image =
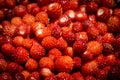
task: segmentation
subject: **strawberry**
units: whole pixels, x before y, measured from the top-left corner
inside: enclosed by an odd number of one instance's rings
[[[17,36],[13,38],[13,42],[14,46],[19,47],[17,46],[22,46],[22,45],[24,38],[21,36]]]
[[[76,33],[77,32],[81,32],[83,28],[83,27],[82,23],[78,22],[74,22],[72,26],[72,31]]]
[[[44,47],[41,46],[37,41],[33,40],[33,44],[30,49],[30,54],[32,58],[38,60],[44,56],[46,52],[44,48]]]
[[[17,26],[18,26],[22,23],[22,19],[19,17],[13,17],[11,20],[11,24]]]
[[[54,68],[54,63],[52,59],[48,57],[44,57],[39,60],[39,64],[40,68],[49,68],[51,70],[55,69]]]
[[[54,49],[49,50],[48,55],[48,57],[52,59],[54,62],[58,57],[62,56],[62,55],[61,51],[56,48],[52,48]]]
[[[39,72],[35,71],[33,71],[27,78],[26,80],[40,80],[40,76]]]
[[[16,73],[12,78],[14,79],[12,80],[25,80],[25,79],[24,75],[20,73]]]
[[[57,41],[55,37],[49,36],[47,36],[43,38],[41,42],[42,46],[46,49],[51,49],[56,47],[56,45]]]
[[[72,47],[70,46],[69,46],[65,48],[63,52],[63,56],[64,55],[72,57],[74,56],[74,52]]]
[[[67,56],[62,56],[58,58],[57,58],[55,62],[55,69],[59,72],[65,72],[70,73],[72,71],[73,67],[73,59],[71,57]]]
[[[25,80],[29,77],[27,76],[30,76],[30,72],[26,71],[28,70],[23,70],[21,73],[21,75],[22,73],[25,79]]]
[[[12,80],[12,75],[11,77],[10,73],[6,72],[3,72],[0,77],[1,80]]]
[[[74,69],[79,70],[82,64],[82,61],[80,57],[75,57],[73,58],[74,66],[73,65]]]
[[[64,38],[62,37],[61,37],[57,39],[56,48],[58,48],[60,50],[64,50],[68,45],[68,44]]]
[[[42,68],[40,71],[40,76],[41,74],[42,78],[46,78],[51,76],[54,75],[50,69],[48,68]]]
[[[37,69],[38,68],[38,64],[37,61],[31,58],[29,59],[28,59],[25,65],[26,69],[29,71],[33,71]]]
[[[2,72],[6,70],[7,63],[4,59],[0,59],[0,72]]]
[[[70,76],[71,78],[71,80],[84,80],[84,79],[81,73],[80,72],[76,72],[74,73]]]
[[[85,80],[96,80],[96,78],[92,76],[89,75],[85,77]]]
[[[61,72],[56,75],[57,80],[70,80],[70,74],[69,74],[65,72]]]
[[[30,49],[32,47],[33,43],[31,39],[27,38],[25,38],[22,43],[22,46],[27,49]]]
[[[87,32],[77,32],[79,33],[75,33],[75,40],[77,41],[82,40],[86,42],[88,42],[88,37]]]
[[[46,77],[45,80],[57,80],[56,76],[54,75],[53,75]]]
[[[22,64],[26,63],[29,58],[29,54],[27,50],[22,47],[17,47],[12,55],[13,60],[18,63],[21,64]]]

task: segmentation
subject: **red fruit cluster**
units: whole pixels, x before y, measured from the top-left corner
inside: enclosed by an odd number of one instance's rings
[[[120,0],[0,0],[0,80],[120,80]]]

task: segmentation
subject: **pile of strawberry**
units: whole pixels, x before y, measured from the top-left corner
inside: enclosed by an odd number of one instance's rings
[[[120,80],[120,5],[120,0],[0,0],[0,80]]]

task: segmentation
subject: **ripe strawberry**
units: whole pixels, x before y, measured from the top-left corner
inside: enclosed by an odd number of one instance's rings
[[[38,68],[38,64],[37,61],[31,58],[29,59],[28,59],[25,65],[25,68],[29,71],[33,71],[37,69]]]
[[[81,32],[83,28],[83,27],[82,23],[78,22],[74,22],[72,26],[72,31],[76,33],[77,32]]]
[[[22,23],[22,19],[19,17],[13,17],[11,20],[11,24],[17,26],[18,26]]]
[[[85,80],[96,80],[96,78],[92,76],[89,75],[85,77]]]
[[[64,50],[68,45],[68,44],[65,39],[62,38],[64,37],[61,37],[57,39],[56,48],[58,48],[60,50]]]
[[[39,40],[42,40],[44,37],[52,35],[51,34],[51,30],[48,28],[47,27],[40,29],[36,30],[35,35]]]
[[[54,63],[52,59],[48,57],[44,57],[39,60],[39,64],[40,68],[49,68],[51,70],[55,69],[54,68]]]
[[[96,24],[95,22],[95,27],[98,29],[100,34],[103,35],[106,33],[107,33],[108,28],[106,24],[102,22],[97,22]]]
[[[42,12],[37,13],[35,17],[35,20],[44,24],[47,25],[49,22],[48,14],[47,13],[42,11]]]
[[[4,59],[0,59],[0,72],[2,72],[6,70],[7,63]]]
[[[93,15],[89,15],[88,17],[88,21],[89,19],[92,23],[96,23],[96,16],[92,14]]]
[[[82,61],[80,57],[74,57],[73,59],[74,65],[75,66],[73,66],[75,70],[79,70],[82,64]]]
[[[116,60],[116,56],[113,54],[108,54],[110,55],[106,56],[105,60],[106,58],[106,65],[110,66],[114,65]]]
[[[33,44],[30,49],[30,56],[34,59],[38,60],[44,56],[46,52],[44,48],[44,47],[41,46],[38,42],[33,40]]]
[[[40,76],[39,72],[35,71],[33,71],[27,78],[26,80],[40,80]]]
[[[14,79],[12,80],[25,80],[25,79],[24,75],[20,73],[16,73],[12,78]]]
[[[92,75],[96,74],[96,73],[98,70],[98,66],[97,62],[93,60],[93,61],[88,62],[84,64],[83,65],[81,69],[84,76],[85,74],[87,76],[88,75]]]
[[[115,16],[111,16],[108,20],[107,23],[109,33],[110,32],[117,32],[115,31],[119,32],[120,28],[119,29],[120,24],[120,20],[119,17]]]
[[[57,38],[61,37],[62,33],[62,30],[60,26],[56,24],[51,24],[47,27],[50,28],[51,32],[51,35],[56,38]]]
[[[30,49],[32,47],[33,43],[31,39],[27,38],[25,38],[22,43],[22,46],[27,49]]]
[[[57,19],[61,16],[63,12],[61,4],[60,4],[56,2],[54,3],[52,3],[48,5],[48,9],[47,12],[50,18],[51,17],[53,19]]]
[[[51,49],[56,47],[56,45],[57,41],[55,37],[49,36],[47,36],[43,38],[41,42],[42,46],[47,49]]]
[[[67,31],[62,34],[62,35],[64,39],[69,43],[67,44],[71,44],[74,43],[75,39],[75,34],[71,31]]]
[[[65,48],[63,52],[63,56],[64,55],[68,56],[73,57],[74,55],[73,47],[69,46]]]
[[[75,19],[75,14],[76,14],[74,10],[68,10],[63,14],[67,15],[73,22]]]
[[[86,42],[88,42],[88,37],[87,32],[77,32],[79,33],[75,33],[75,40],[77,41],[82,40]]]
[[[95,56],[99,55],[102,51],[103,49],[103,48],[102,44],[97,41],[91,41],[87,43],[87,51],[91,51],[89,52],[91,53]]]
[[[89,2],[88,4],[87,2],[86,8],[86,12],[89,14],[96,14],[97,10],[98,10],[98,6],[97,3],[93,2]]]
[[[84,79],[81,73],[80,72],[76,72],[74,73],[69,77],[71,77],[70,80],[84,80]]]
[[[61,72],[56,75],[57,80],[70,80],[70,74],[69,74],[65,72]]]
[[[14,61],[20,64],[22,64],[26,63],[29,58],[29,54],[27,50],[22,47],[17,47],[15,50],[15,51],[12,55]]]
[[[12,75],[11,77],[10,73],[6,72],[3,72],[0,77],[1,80],[12,80]]]
[[[57,80],[56,76],[54,75],[53,75],[46,77],[45,80]]]
[[[19,47],[17,46],[22,46],[22,45],[24,38],[21,36],[17,36],[13,38],[13,42],[14,46]]]
[[[9,56],[10,56],[14,53],[15,49],[14,46],[9,43],[6,43],[1,46],[1,51],[2,51],[4,55]]]
[[[61,51],[56,48],[52,48],[54,49],[49,50],[48,55],[48,57],[52,59],[54,62],[58,57],[62,56],[62,55]]]
[[[86,49],[86,42],[81,40],[77,41],[75,41],[73,45],[73,50],[75,54],[75,55],[79,55],[80,57],[81,53],[83,53]]]
[[[25,79],[26,80],[30,74],[31,73],[26,70],[23,70],[21,73],[21,75],[22,73]]]
[[[12,62],[8,63],[8,64],[6,68],[6,71],[10,73],[12,75],[13,75],[19,72],[19,70],[20,66],[19,68],[20,65],[15,62]]]
[[[62,56],[58,58],[57,58],[55,62],[55,69],[59,72],[66,72],[70,73],[72,71],[73,67],[73,59],[71,57],[67,56]]]

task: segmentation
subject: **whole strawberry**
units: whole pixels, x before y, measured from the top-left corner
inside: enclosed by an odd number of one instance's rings
[[[56,75],[57,80],[70,80],[70,74],[69,74],[65,72],[61,72]]]

